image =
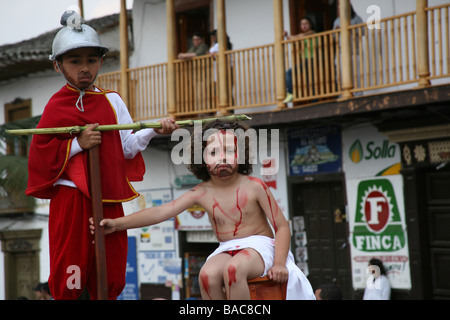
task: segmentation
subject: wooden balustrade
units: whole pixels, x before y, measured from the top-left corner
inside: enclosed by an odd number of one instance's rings
[[[450,21],[449,17],[450,13],[450,5],[447,4],[425,9],[427,13],[428,19],[430,39],[429,38],[430,66],[430,74],[429,79],[435,79],[450,76]]]
[[[237,50],[227,52],[228,70],[228,93],[230,106],[234,109],[268,105],[276,103],[275,80],[275,70],[274,49],[273,45],[265,45],[256,47]]]
[[[349,26],[351,49],[351,76],[353,87],[349,90],[354,94],[396,86],[409,85],[420,82],[417,31],[418,26],[416,12],[412,12],[380,20],[380,28],[368,29],[367,24]],[[285,70],[292,72],[294,102],[305,103],[312,100],[336,98],[344,93],[343,87],[342,72],[347,67],[342,65],[342,53],[340,49],[340,30],[329,30],[297,40],[283,41]],[[273,44],[230,51],[226,51],[227,70],[228,110],[257,107],[277,104],[275,53]],[[191,116],[209,114],[219,112],[218,71],[216,59],[211,54],[188,60],[175,60],[175,99],[176,109],[175,116]],[[137,121],[167,116],[167,64],[160,64],[128,70],[129,109],[133,119]],[[450,77],[450,4],[427,8],[428,29],[429,75],[421,76],[427,80]],[[98,76],[98,85],[115,91],[120,91],[120,72],[112,72]]]
[[[209,113],[217,111],[218,105],[217,68],[215,58],[210,55],[206,55],[187,60],[177,60],[175,63],[175,84],[177,115],[183,116],[187,115]]]
[[[308,36],[298,40],[284,41],[286,72],[291,74],[293,91],[294,101],[298,101],[327,98],[339,95],[341,92],[341,86],[340,72],[341,64],[338,63],[340,54],[338,40],[339,31],[333,30]]]
[[[409,13],[380,20],[380,28],[367,29],[366,24],[355,25],[350,27],[352,43],[353,82],[354,86],[353,92],[364,91],[394,86],[402,85],[418,81],[416,51],[415,26],[415,13]]]
[[[167,106],[167,75],[166,70],[167,64],[164,63],[150,66],[132,69],[128,70],[129,76],[129,102],[131,106],[130,111],[132,118],[137,121],[148,119],[165,117],[168,113]]]

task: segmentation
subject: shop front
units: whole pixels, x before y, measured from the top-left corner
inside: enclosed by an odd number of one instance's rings
[[[409,128],[385,131],[389,139],[398,143],[401,151],[402,171],[406,207],[407,223],[411,261],[411,272],[412,284],[411,297],[415,299],[450,299],[450,275],[448,271],[450,267],[450,225],[450,168],[448,164],[450,160],[450,132],[448,123],[439,125],[426,125]]]
[[[297,264],[308,277],[314,289],[321,285],[334,283],[340,286],[344,299],[351,299],[353,295],[351,280],[349,251],[347,238],[348,228],[346,213],[346,205],[344,175],[342,171],[342,142],[340,126],[318,126],[313,128],[297,129],[291,129],[287,131],[289,176],[288,180],[291,218],[293,222],[293,237],[292,248]]]

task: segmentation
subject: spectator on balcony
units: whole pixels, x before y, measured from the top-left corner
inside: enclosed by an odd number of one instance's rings
[[[216,58],[217,53],[218,55],[219,49],[219,44],[217,40],[217,31],[215,28],[214,30],[210,32],[211,45],[209,49],[209,54],[211,54],[214,61]],[[227,50],[232,50],[233,45],[232,44],[228,35],[227,36]],[[214,62],[214,81],[217,81],[217,77],[216,66],[215,61]]]
[[[219,45],[217,39],[217,30],[215,29],[210,32],[211,45],[209,49],[209,53],[215,55],[213,54],[217,54],[219,51]],[[232,44],[228,35],[227,36],[227,50],[232,50],[233,45]]]
[[[355,12],[351,4],[350,5],[350,17],[351,15],[350,25],[355,25],[363,23],[363,21],[361,17]],[[333,29],[339,29],[340,27],[339,6],[339,2],[338,0],[337,7],[338,15],[333,24]]]
[[[283,36],[288,40],[298,40],[315,33],[314,25],[311,19],[307,17],[303,17],[300,21],[300,33],[294,35],[290,35],[285,30]],[[292,71],[291,67],[286,73],[286,90],[287,92],[286,97],[283,103],[290,103],[293,99],[293,94]],[[312,39],[305,39],[302,46],[302,44],[299,45],[304,49],[301,53],[305,59],[312,59],[314,55],[314,47]],[[307,70],[308,64],[307,60],[305,60],[305,65],[303,69],[301,63],[299,64],[300,70]],[[297,69],[297,66],[293,68]]]
[[[190,59],[199,56],[207,54],[208,50],[208,46],[207,45],[204,41],[204,37],[201,33],[197,32],[196,31],[193,35],[192,40],[193,44],[188,50],[186,53],[179,53],[178,55],[178,59]]]
[[[213,61],[213,77],[214,85],[212,86],[211,95],[213,101],[216,100],[216,90],[217,76],[217,72],[216,57],[219,51],[219,44],[217,40],[217,30],[215,29],[210,32],[211,45],[209,49],[209,53],[212,57]],[[228,35],[227,36],[227,50],[232,50],[233,46]],[[230,67],[230,71],[233,67],[233,64],[231,56],[230,55],[230,59],[228,61]],[[229,75],[229,76],[231,80],[231,86],[233,83],[233,74],[232,70]],[[214,105],[214,102],[211,104]]]
[[[352,33],[352,42],[353,40],[357,43],[351,45],[353,51],[353,45],[355,46],[355,61],[354,65],[356,68],[356,88],[360,88],[361,84],[360,76],[361,72],[360,67],[359,42],[360,34],[361,29],[361,36],[365,36],[365,28],[358,28],[354,30],[354,36]],[[350,25],[355,25],[363,23],[362,19],[354,10],[350,3]],[[340,29],[341,27],[340,19],[339,14],[340,11],[339,6],[339,0],[337,3],[337,11],[338,15],[333,24],[333,29]],[[339,57],[341,55],[340,37],[339,39]],[[354,96],[362,95],[362,92],[354,92]],[[335,64],[337,65],[338,61],[336,56]],[[341,68],[342,71],[342,65]],[[334,39],[334,34],[333,37]]]

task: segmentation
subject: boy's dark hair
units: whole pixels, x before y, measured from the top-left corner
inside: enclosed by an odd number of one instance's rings
[[[188,170],[192,172],[197,178],[203,181],[208,181],[211,177],[207,170],[207,166],[203,158],[204,151],[207,145],[207,139],[203,139],[203,136],[206,131],[210,129],[225,130],[229,129],[232,130],[239,130],[244,132],[250,128],[245,125],[241,124],[236,121],[222,120],[218,119],[207,123],[202,127],[202,131],[200,137],[202,145],[202,150],[201,148],[202,156],[202,164],[195,164],[194,157],[194,153],[196,148],[194,148],[195,136],[199,134],[194,131],[191,136],[191,155],[190,164],[187,165]],[[245,175],[250,175],[252,172],[252,165],[250,162],[249,141],[249,137],[245,135],[245,148],[244,163],[238,165],[238,173]]]

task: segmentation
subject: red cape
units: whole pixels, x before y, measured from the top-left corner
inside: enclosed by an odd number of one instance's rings
[[[29,171],[27,195],[45,199],[51,199],[56,191],[54,184],[58,179],[63,178],[73,181],[76,185],[86,196],[90,198],[87,151],[83,151],[69,159],[71,144],[74,136],[68,134],[46,135],[34,135],[30,147],[28,167]],[[102,133],[102,142],[99,146],[102,189],[103,202],[122,202],[131,200],[140,195],[131,186],[130,181],[142,181],[145,170],[145,165],[141,153],[137,154],[134,159],[125,159],[121,141],[119,131],[107,131]],[[87,91],[83,98],[84,112],[79,111],[75,105],[80,93],[75,89],[66,85],[52,97],[46,106],[37,128],[63,127],[99,123],[100,125],[117,124],[115,111],[106,96],[107,91],[99,88],[101,92]]]

